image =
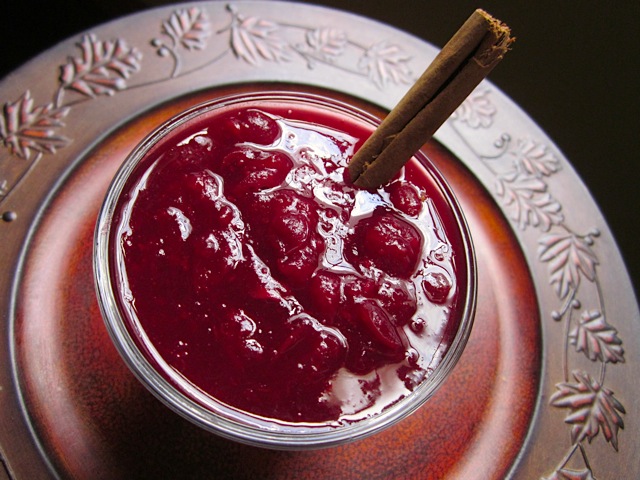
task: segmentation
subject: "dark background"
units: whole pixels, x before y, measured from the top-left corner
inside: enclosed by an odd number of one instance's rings
[[[476,2],[461,0],[412,1],[394,0],[318,0],[313,3],[355,12],[400,28],[441,47],[476,7],[483,8],[510,25],[518,39],[513,50],[491,75],[491,80],[527,112],[545,131],[570,160],[600,207],[620,247],[637,291],[640,280],[640,257],[636,243],[640,225],[638,183],[640,176],[640,135],[638,117],[640,110],[638,74],[640,70],[640,1],[630,0],[613,2],[550,0],[523,1],[507,0],[480,0]],[[30,58],[58,42],[111,19],[150,7],[171,3],[163,0],[49,0],[3,0],[0,9],[0,78]]]

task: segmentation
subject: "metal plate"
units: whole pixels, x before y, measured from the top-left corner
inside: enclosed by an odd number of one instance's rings
[[[161,473],[174,477],[192,474],[240,478],[267,472],[273,478],[359,476],[370,478],[418,474],[425,477],[496,478],[632,478],[640,475],[638,409],[636,379],[639,373],[640,315],[628,277],[613,238],[588,191],[550,139],[513,102],[487,81],[478,88],[437,134],[438,143],[428,147],[449,178],[468,213],[481,258],[483,302],[468,350],[444,389],[420,414],[379,437],[353,446],[311,454],[277,453],[241,447],[194,431],[154,403],[128,375],[106,339],[97,312],[87,264],[93,216],[110,175],[124,153],[153,125],[199,98],[256,82],[274,82],[316,88],[389,109],[436,54],[433,46],[396,29],[347,13],[305,5],[274,2],[207,3],[168,6],[123,18],[62,43],[5,78],[0,85],[0,139],[0,172],[1,250],[0,304],[3,322],[0,361],[0,446],[7,471],[17,478],[149,476]]]

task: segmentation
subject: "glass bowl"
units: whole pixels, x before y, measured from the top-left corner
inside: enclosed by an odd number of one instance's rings
[[[265,448],[296,450],[336,446],[366,437],[393,425],[417,410],[431,397],[449,374],[462,354],[472,327],[476,300],[476,263],[471,236],[462,211],[451,189],[433,164],[421,151],[412,160],[426,176],[434,194],[430,208],[434,209],[436,221],[444,224],[454,252],[456,302],[437,311],[449,314],[448,321],[429,332],[435,342],[420,370],[424,374],[412,386],[388,403],[358,412],[344,413],[337,418],[318,421],[295,421],[252,412],[217,398],[182,371],[153,340],[154,335],[141,317],[130,287],[126,264],[137,260],[123,255],[123,228],[127,229],[128,209],[145,184],[154,163],[179,138],[193,139],[212,118],[246,108],[278,112],[284,117],[294,112],[293,124],[296,128],[313,119],[328,118],[332,128],[339,128],[344,119],[370,132],[381,121],[375,115],[341,100],[317,94],[273,90],[224,96],[195,106],[169,120],[154,131],[128,155],[110,185],[97,221],[94,248],[94,268],[97,296],[107,330],[124,361],[140,381],[158,398],[176,412],[201,427],[228,439]],[[411,336],[424,327],[412,320],[412,325],[401,327]],[[410,281],[419,286],[425,281],[424,269]],[[381,367],[375,371],[378,379],[389,375],[389,370]],[[416,352],[411,343],[405,362]],[[424,293],[417,293],[418,302],[426,303]],[[210,368],[226,369],[223,361]],[[426,265],[428,261],[422,258],[419,265]],[[281,142],[291,142],[292,138],[283,138]],[[305,140],[314,141],[312,135]]]

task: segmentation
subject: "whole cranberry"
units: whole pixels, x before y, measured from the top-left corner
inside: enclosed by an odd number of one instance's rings
[[[445,303],[452,287],[452,281],[448,274],[442,271],[429,271],[423,276],[422,285],[423,289],[428,299],[432,302],[437,304],[441,304]]]
[[[354,230],[354,234],[349,241],[349,247],[345,252],[349,260],[357,265],[364,265],[371,264],[390,275],[407,279],[415,272],[421,251],[421,236],[415,228],[395,214],[379,208],[374,211],[373,215],[358,222]]]
[[[389,199],[396,208],[406,214],[413,217],[417,217],[420,213],[422,209],[422,200],[418,191],[413,185],[407,183],[393,182],[385,188],[389,195]]]
[[[222,122],[224,133],[228,135],[237,142],[245,142],[254,143],[262,145],[271,145],[277,140],[280,134],[280,128],[277,123],[273,118],[261,111],[253,109],[246,109],[234,113],[227,118]]]

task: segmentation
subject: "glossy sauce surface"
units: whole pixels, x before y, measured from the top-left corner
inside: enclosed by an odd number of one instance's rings
[[[438,365],[458,327],[461,307],[459,277],[462,245],[457,226],[436,181],[422,164],[413,159],[390,184],[374,192],[357,189],[345,183],[345,168],[351,155],[373,127],[324,110],[268,104],[211,116],[169,136],[144,158],[129,180],[114,216],[115,284],[132,333],[152,362],[187,393],[194,390],[240,410],[279,421],[308,424],[357,421],[385,409],[416,388]]]

